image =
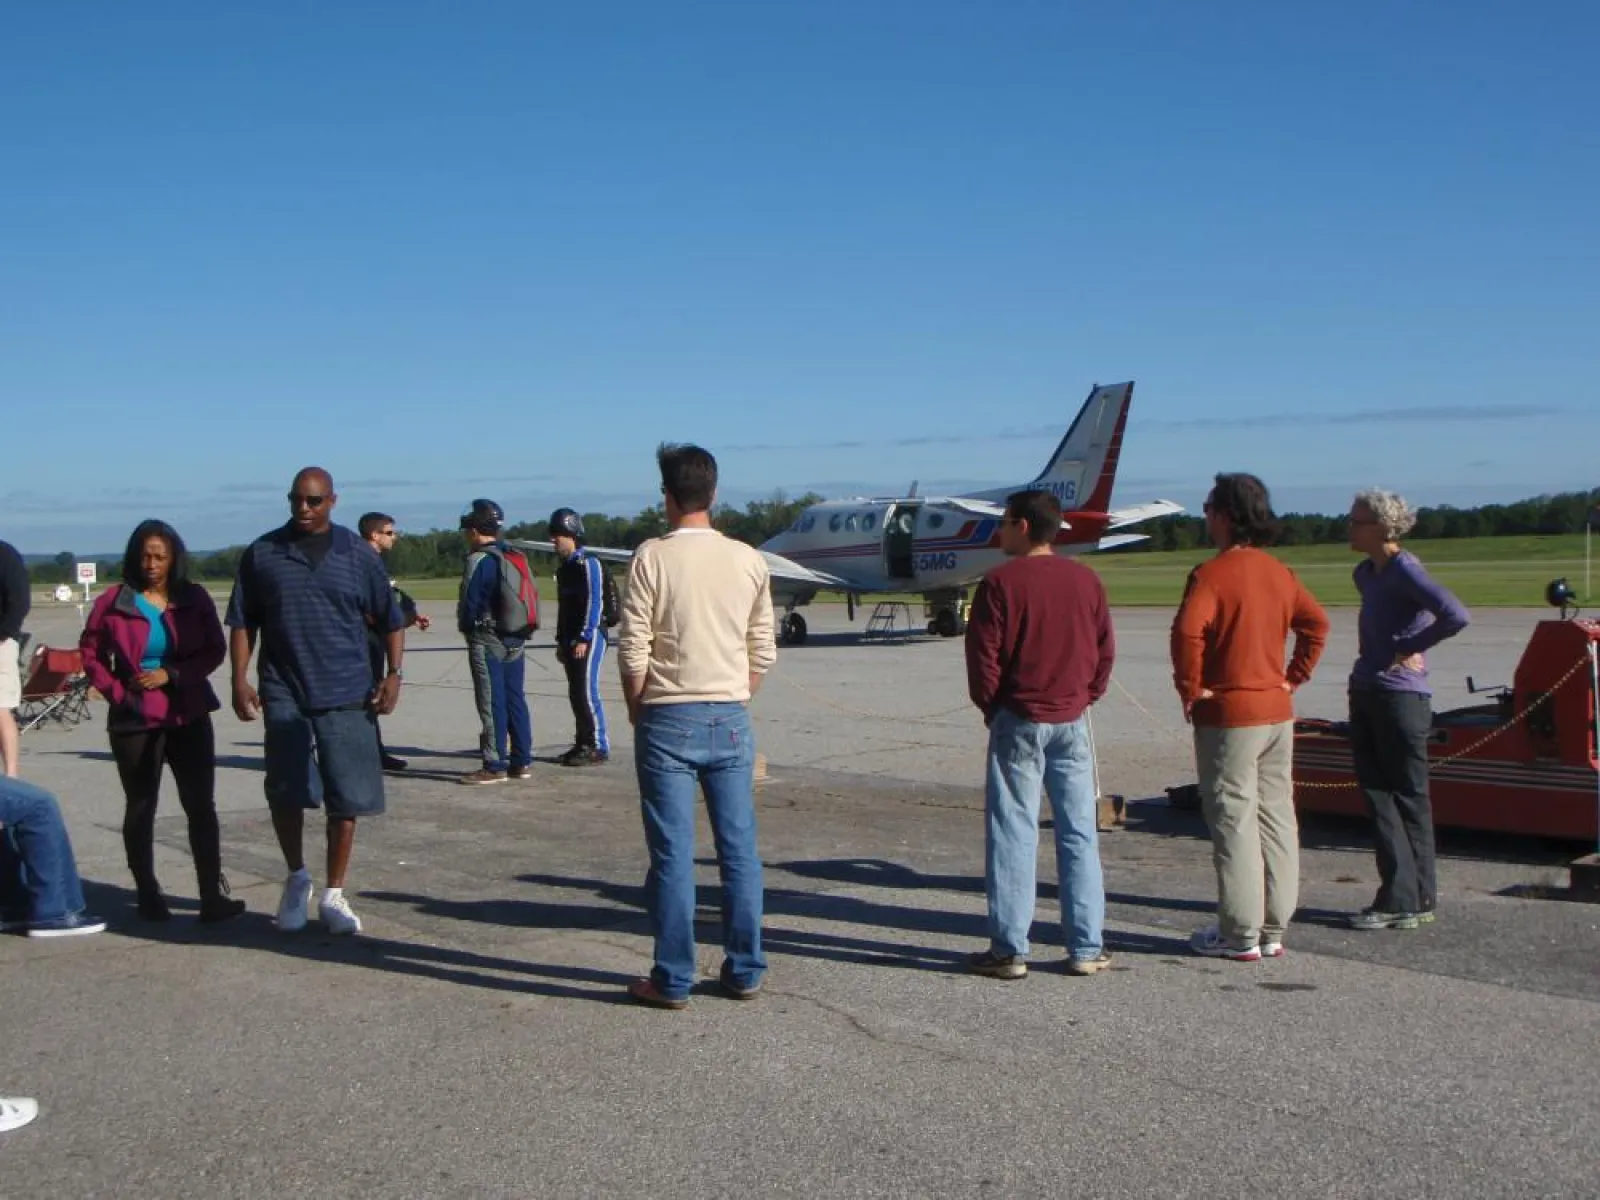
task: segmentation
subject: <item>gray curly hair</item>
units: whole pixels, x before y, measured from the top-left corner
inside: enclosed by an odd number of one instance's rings
[[[1417,513],[1400,494],[1375,487],[1358,492],[1355,497],[1355,502],[1367,508],[1382,528],[1387,541],[1397,541],[1404,536],[1416,525]]]

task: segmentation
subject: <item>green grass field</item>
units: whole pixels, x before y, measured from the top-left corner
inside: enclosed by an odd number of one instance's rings
[[[1406,544],[1434,576],[1470,607],[1543,606],[1546,583],[1563,575],[1585,603],[1584,535],[1419,541]],[[1211,554],[1211,550],[1186,552],[1094,555],[1083,559],[1101,574],[1113,605],[1175,605],[1180,601],[1188,570]],[[1354,605],[1359,601],[1350,576],[1359,557],[1342,545],[1287,547],[1274,552],[1297,573],[1324,606]]]
[[[1542,606],[1545,586],[1552,579],[1564,576],[1586,604],[1584,535],[1509,537],[1408,542],[1433,575],[1471,607]],[[1102,576],[1112,603],[1118,606],[1177,606],[1189,569],[1212,554],[1208,549],[1186,552],[1088,555],[1082,559]],[[1358,601],[1350,576],[1358,557],[1340,544],[1283,548],[1274,552],[1296,571],[1324,606],[1350,606]],[[402,580],[402,585],[415,599],[430,605],[455,601],[456,579]],[[553,619],[554,592],[551,579],[540,578],[541,604]],[[835,600],[834,596],[818,596],[817,603]],[[919,596],[901,598],[920,603]]]

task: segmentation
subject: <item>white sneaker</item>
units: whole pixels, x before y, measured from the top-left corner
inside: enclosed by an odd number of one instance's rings
[[[1243,949],[1231,946],[1221,937],[1219,929],[1213,926],[1195,932],[1190,941],[1191,949],[1197,954],[1208,957],[1225,958],[1235,961],[1246,962],[1258,961],[1262,956],[1260,948],[1254,945]]]
[[[23,1127],[35,1119],[38,1113],[38,1105],[36,1100],[29,1098],[0,1098],[0,1132],[6,1132]]]
[[[1283,943],[1276,941],[1264,941],[1259,944],[1261,958],[1277,958],[1284,957],[1286,952]]]
[[[361,923],[344,896],[341,889],[325,889],[319,903],[319,914],[329,933],[337,935],[350,935],[360,931]]]
[[[275,921],[276,926],[280,931],[294,932],[304,929],[308,920],[308,911],[313,885],[310,873],[303,868],[288,875],[284,885]]]

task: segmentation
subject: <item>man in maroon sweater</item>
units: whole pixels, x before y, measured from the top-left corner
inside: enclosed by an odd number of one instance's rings
[[[1114,638],[1104,589],[1096,573],[1052,550],[1063,520],[1058,500],[1047,490],[1026,490],[1008,496],[1000,544],[1011,560],[987,573],[975,596],[966,636],[969,691],[990,730],[986,772],[986,884],[991,945],[968,958],[971,971],[1004,980],[1024,977],[1035,904],[1040,791],[1047,792],[1053,811],[1062,926],[1070,974],[1091,975],[1110,964],[1103,947],[1104,890],[1098,844],[1092,758],[1086,709],[1103,695],[1114,663]]]

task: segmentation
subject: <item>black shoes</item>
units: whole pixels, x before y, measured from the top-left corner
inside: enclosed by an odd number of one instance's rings
[[[136,881],[137,911],[139,918],[146,921],[161,922],[170,921],[172,914],[160,888],[153,878],[146,877]]]
[[[574,746],[558,758],[560,765],[570,767],[578,767],[603,764],[608,761],[610,755],[593,747],[585,746]]]

